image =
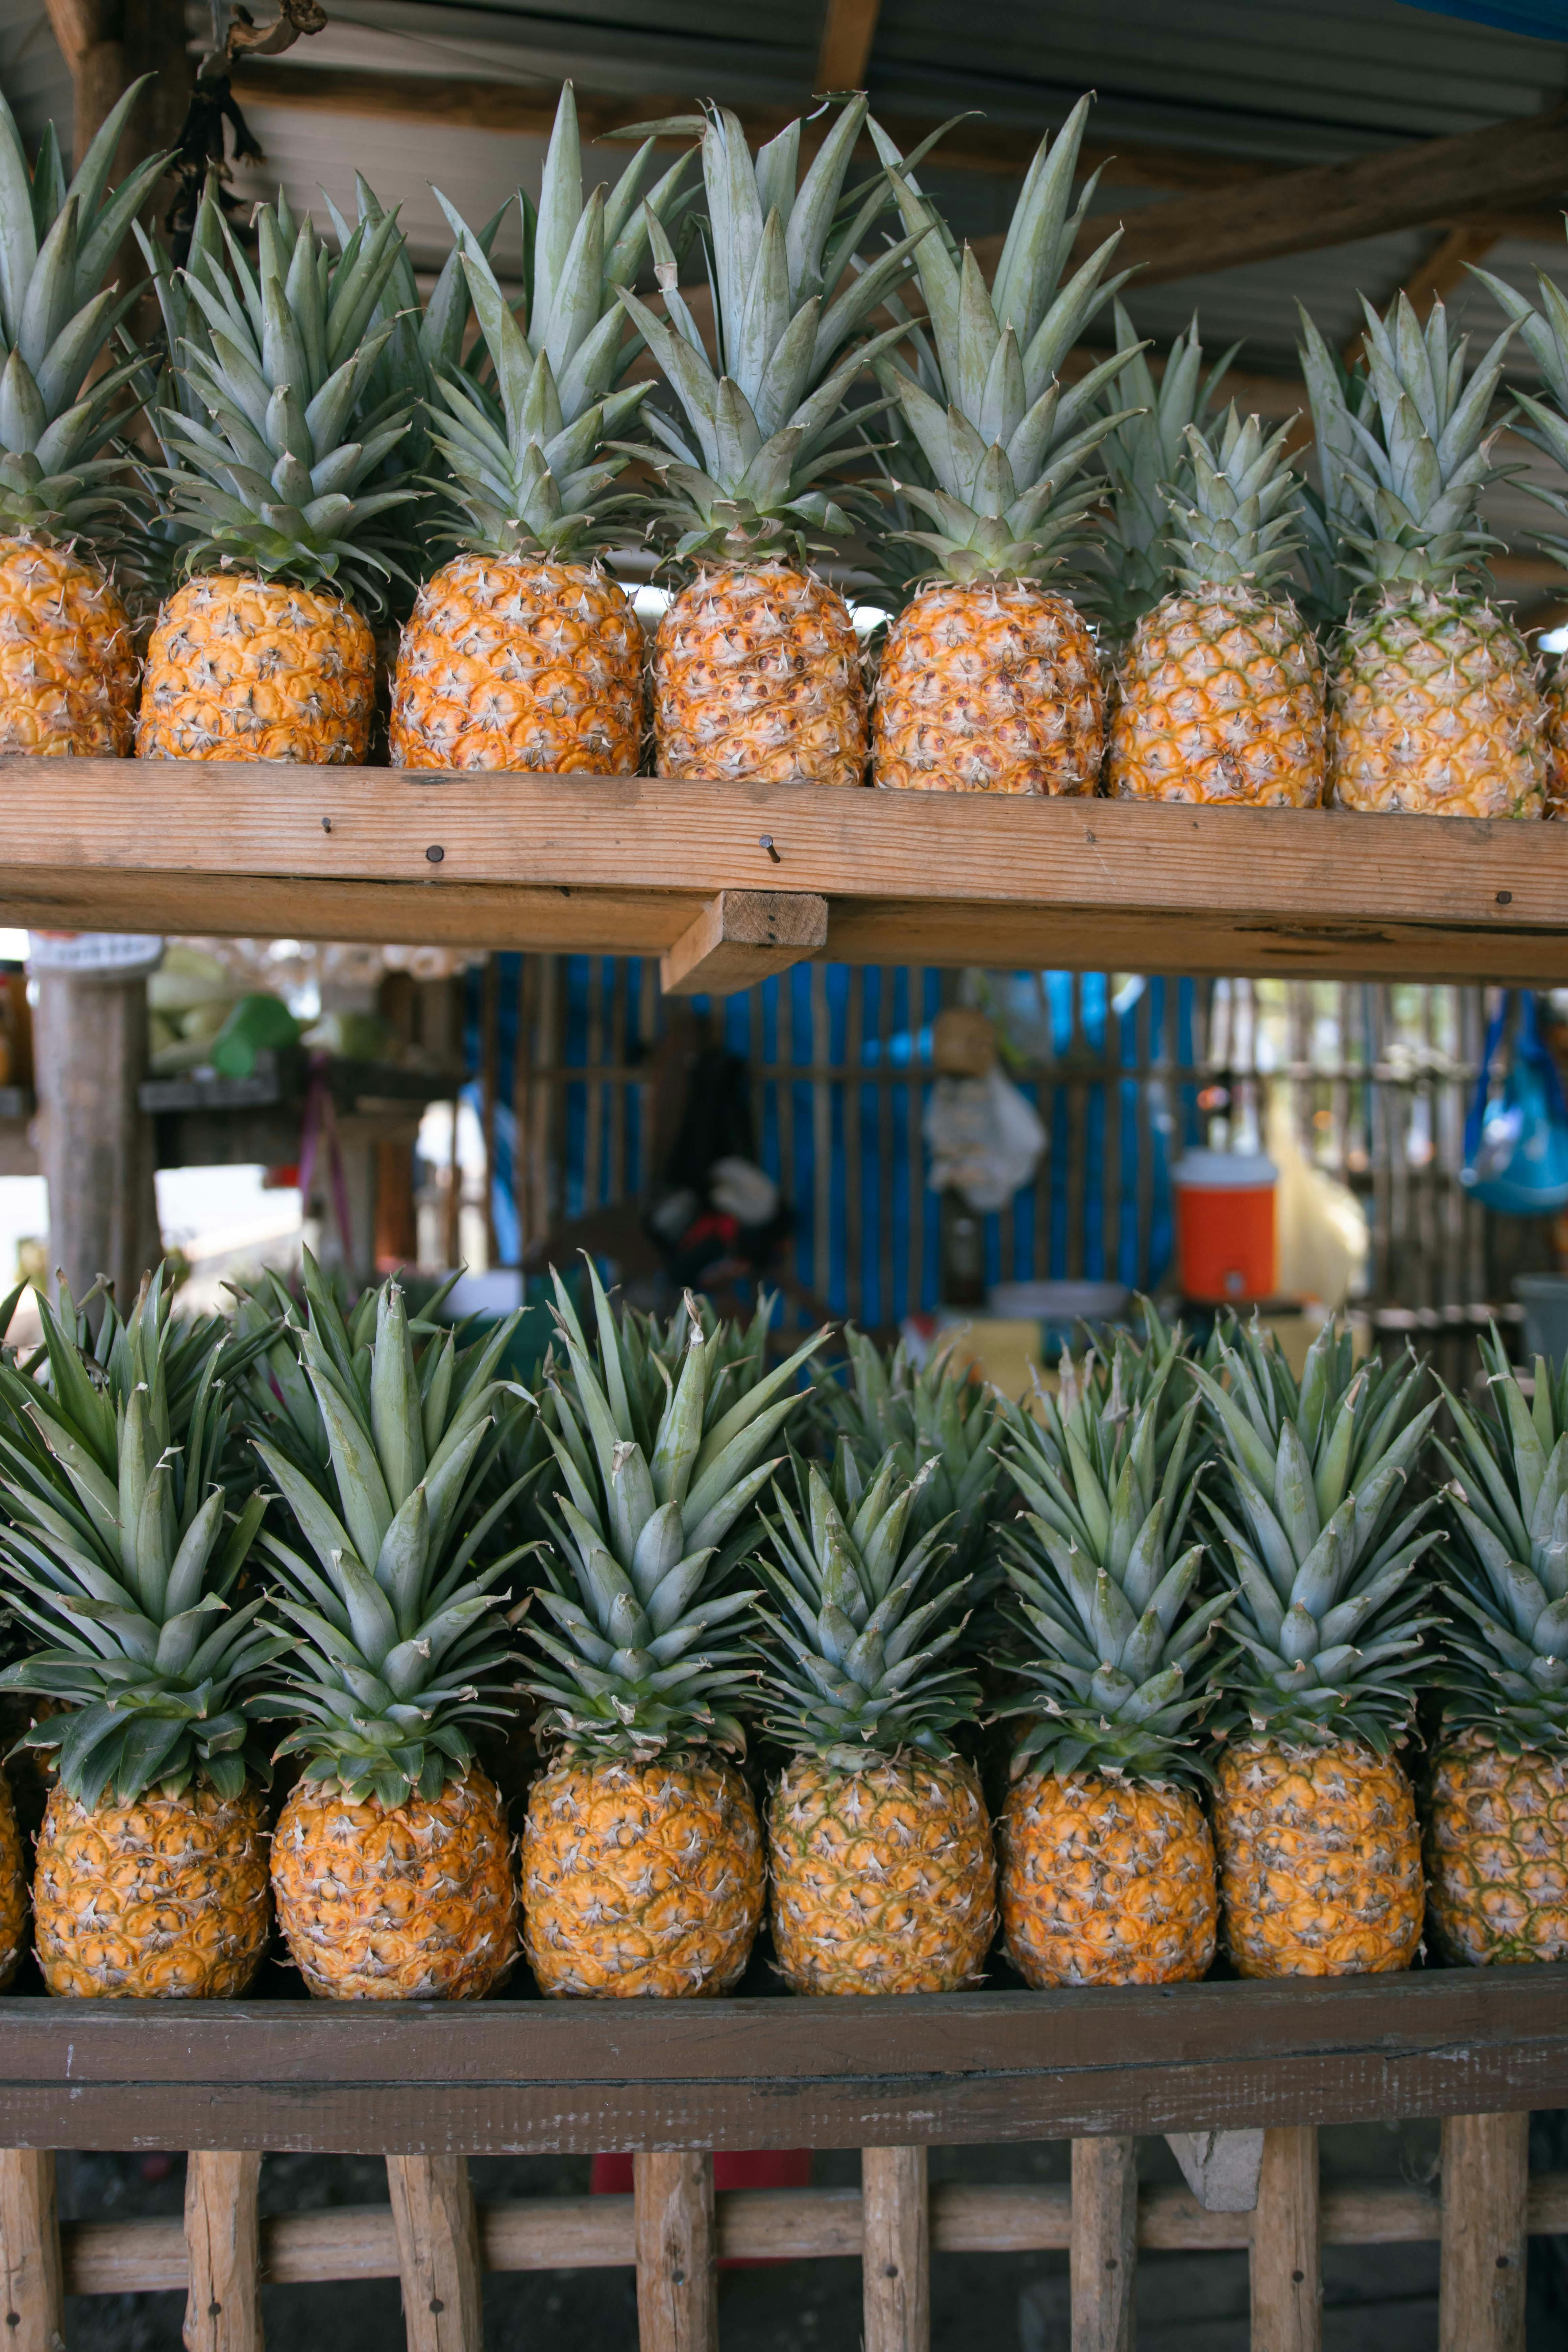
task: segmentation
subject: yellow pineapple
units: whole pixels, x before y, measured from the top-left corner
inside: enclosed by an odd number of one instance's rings
[[[400,257],[396,221],[390,215],[359,224],[335,260],[306,220],[297,226],[285,201],[257,207],[258,263],[253,274],[207,193],[184,285],[185,329],[175,357],[193,396],[184,409],[160,408],[159,429],[174,469],[174,505],[163,525],[180,541],[174,566],[186,581],[163,605],[149,647],[137,732],[138,757],[337,763],[365,760],[375,698],[375,645],[370,624],[385,606],[385,583],[397,568],[386,519],[418,494],[408,487],[367,488],[409,428],[407,395],[364,409],[365,393],[392,325],[368,325]]]
[[[0,239],[7,258],[0,278],[0,352],[6,390],[0,404],[0,755],[126,756],[130,750],[139,671],[124,604],[91,550],[89,533],[105,529],[123,502],[114,485],[122,468],[112,445],[130,421],[121,401],[135,366],[104,364],[115,333],[136,295],[101,287],[137,211],[163,172],[168,157],[153,155],[113,193],[107,183],[122,129],[145,84],[139,82],[120,99],[97,133],[68,190],[53,126],[47,130],[30,173],[11,110],[0,97]]]
[[[28,1921],[28,1877],[21,1834],[10,1786],[4,1773],[0,1771],[0,1992],[7,1989],[16,1974],[26,1945]]]
[[[1487,1406],[1479,1412],[1448,1396],[1457,1443],[1439,1448],[1451,1475],[1444,1492],[1457,1539],[1447,1556],[1448,1598],[1457,1612],[1446,1630],[1441,1729],[1433,1746],[1426,1795],[1427,1919],[1434,1944],[1447,1960],[1471,1965],[1568,1958],[1568,1367],[1535,1359],[1532,1395],[1527,1401],[1495,1334],[1482,1346]]]
[[[793,1382],[823,1334],[764,1375],[763,1314],[742,1347],[689,1297],[687,1342],[680,1353],[630,1315],[615,1317],[590,1261],[595,1345],[557,1277],[557,1324],[565,1366],[552,1375],[556,1425],[546,1429],[562,1477],[531,1640],[541,1659],[528,1689],[545,1703],[537,1731],[550,1762],[531,1790],[521,1853],[526,1956],[542,1990],[550,1996],[686,1997],[726,1993],[743,1973],[763,1913],[762,1840],[750,1789],[730,1758],[744,1751],[744,1733],[732,1707],[752,1676],[731,1633],[757,1596],[730,1587],[729,1572],[753,1543],[756,1500],[778,1465],[759,1458],[799,1402]]]
[[[1098,653],[1088,625],[1068,597],[1045,582],[1082,536],[1103,488],[1084,468],[1125,413],[1102,411],[1099,396],[1129,362],[1121,351],[1064,391],[1058,377],[1068,352],[1122,280],[1101,280],[1121,233],[1113,234],[1060,292],[1057,281],[1094,185],[1069,219],[1072,184],[1089,103],[1082,100],[1054,142],[1043,141],[1031,166],[990,289],[971,250],[955,261],[947,233],[889,142],[876,134],[913,248],[928,323],[910,334],[908,366],[889,354],[877,371],[894,404],[898,432],[891,490],[926,528],[896,530],[891,538],[935,559],[936,578],[916,588],[889,630],[881,656],[874,722],[874,783],[884,788],[1053,794],[1095,792],[1103,751],[1104,697]]]
[[[311,1993],[330,1999],[477,1999],[504,1981],[517,1958],[517,1897],[505,1812],[494,1786],[473,1760],[472,1728],[512,1717],[514,1662],[496,1587],[523,1552],[517,1548],[479,1567],[484,1540],[528,1481],[514,1481],[497,1500],[484,1490],[510,1387],[493,1375],[519,1319],[515,1316],[458,1356],[451,1335],[429,1339],[418,1358],[398,1283],[366,1293],[348,1325],[310,1261],[306,1262],[307,1323],[291,1334],[299,1360],[267,1382],[276,1404],[256,1449],[313,1555],[306,1559],[269,1533],[261,1541],[280,1578],[277,1601],[295,1633],[264,1706],[295,1724],[277,1751],[306,1759],[273,1833],[271,1872],[280,1928]]]
[[[1351,1338],[1327,1325],[1313,1343],[1298,1384],[1271,1335],[1237,1327],[1217,1338],[1215,1373],[1194,1367],[1226,1465],[1229,1495],[1208,1508],[1239,1580],[1227,1627],[1241,1647],[1223,1674],[1214,1814],[1225,1944],[1241,1976],[1383,1973],[1409,1967],[1421,1939],[1422,1894],[1419,1839],[1411,1784],[1395,1751],[1409,1731],[1423,1640],[1433,1625],[1413,1572],[1431,1544],[1432,1496],[1401,1511],[1436,1403],[1415,1409],[1424,1374],[1417,1365],[1352,1369]]]
[[[1550,819],[1568,815],[1568,664],[1559,657],[1553,660],[1542,682],[1547,762],[1544,813]]]
[[[1002,1711],[1026,1718],[998,1832],[1002,1859],[1002,1921],[1009,1958],[1033,1986],[1167,1982],[1203,1977],[1215,1957],[1216,1912],[1214,1847],[1199,1794],[1205,1761],[1194,1753],[1194,1723],[1208,1696],[1204,1678],[1190,1682],[1229,1598],[1194,1598],[1205,1553],[1201,1541],[1179,1549],[1194,1498],[1191,1443],[1198,1400],[1188,1398],[1176,1416],[1178,1352],[1138,1359],[1150,1371],[1134,1400],[1123,1397],[1119,1355],[1109,1391],[1068,1373],[1060,1398],[1037,1400],[1040,1421],[1025,1420],[1008,1464],[1028,1511],[1006,1528],[1007,1571],[1026,1645],[1015,1664],[1028,1688]]]
[[[233,1602],[265,1506],[254,1493],[233,1518],[220,1482],[230,1418],[219,1387],[226,1341],[206,1334],[194,1397],[175,1398],[185,1368],[170,1324],[171,1292],[154,1278],[101,1362],[77,1345],[74,1312],[62,1320],[42,1301],[48,1385],[0,1367],[0,1386],[8,1412],[0,1554],[20,1620],[49,1643],[5,1669],[0,1685],[64,1702],[34,1724],[21,1744],[58,1759],[38,1842],[34,1894],[37,1955],[50,1992],[80,1997],[220,1998],[244,1992],[264,1957],[269,1929],[261,1787],[269,1774],[253,1730],[256,1678],[283,1645],[258,1623],[260,1599]]]
[[[1234,406],[1213,436],[1191,424],[1186,430],[1191,471],[1182,490],[1170,498],[1171,536],[1176,585],[1137,622],[1122,667],[1110,746],[1109,787],[1115,796],[1277,806],[1318,806],[1325,778],[1323,687],[1316,644],[1289,593],[1284,575],[1300,540],[1293,533],[1296,479],[1286,460],[1287,426],[1266,442],[1256,417],[1239,423]]]
[[[995,1867],[990,1823],[976,1773],[945,1735],[976,1718],[980,1694],[973,1675],[951,1661],[963,1627],[955,1612],[968,1579],[936,1582],[952,1556],[942,1520],[921,1533],[917,1502],[934,1465],[904,1480],[892,1447],[866,1481],[847,1438],[839,1443],[830,1482],[816,1466],[798,1465],[798,1515],[781,1493],[770,1536],[777,1564],[764,1567],[773,1605],[764,1611],[768,1731],[789,1756],[769,1795],[768,1831],[774,1957],[792,1990],[816,1994],[951,1992],[978,1977],[995,1932]]]
[[[717,373],[678,287],[676,256],[658,222],[649,230],[668,324],[628,291],[621,297],[685,414],[686,433],[655,408],[645,419],[668,453],[656,460],[665,492],[655,517],[675,533],[673,558],[689,572],[660,624],[654,658],[654,720],[658,773],[703,780],[746,775],[858,786],[866,763],[865,691],[853,626],[842,596],[809,571],[808,555],[850,528],[845,492],[818,486],[855,448],[860,416],[842,405],[858,373],[900,332],[897,327],[858,346],[850,340],[902,275],[913,240],[901,239],[857,274],[845,275],[858,236],[882,205],[879,192],[858,214],[840,218],[839,201],[854,147],[867,123],[867,101],[860,96],[845,104],[796,189],[801,124],[792,123],[753,158],[737,117],[715,106],[700,126],[716,324]]]

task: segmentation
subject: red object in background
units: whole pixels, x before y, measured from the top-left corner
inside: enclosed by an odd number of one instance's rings
[[[812,2154],[807,2149],[741,2152],[717,2151],[713,2157],[715,2190],[802,2188],[811,2186]],[[593,2194],[630,2194],[633,2190],[633,2159],[631,2154],[600,2154],[592,2158],[591,2189]],[[763,2260],[731,2259],[721,2262],[720,2268],[767,2266]]]
[[[1278,1173],[1265,1157],[1196,1150],[1188,1152],[1171,1171],[1173,1190],[1178,1285],[1183,1297],[1195,1301],[1233,1304],[1272,1297],[1277,1283],[1276,1202]]]

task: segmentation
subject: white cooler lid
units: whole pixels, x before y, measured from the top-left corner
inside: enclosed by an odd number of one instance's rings
[[[1273,1162],[1263,1154],[1235,1154],[1205,1150],[1189,1150],[1171,1170],[1172,1183],[1204,1190],[1259,1189],[1276,1184],[1279,1172]]]

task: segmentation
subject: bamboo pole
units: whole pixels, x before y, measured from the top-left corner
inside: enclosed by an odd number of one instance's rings
[[[479,2232],[466,2157],[387,2157],[387,2174],[402,2284],[407,2352],[482,2352],[482,2321]]]
[[[920,2147],[862,2150],[864,2352],[930,2352],[929,2260],[930,2226],[927,2149]]]
[[[262,2352],[263,2332],[259,2294],[259,2153],[192,2152],[187,2158],[184,2231],[188,2264],[188,2289],[183,2338],[186,2352]]]
[[[711,2157],[705,2152],[639,2152],[634,2158],[635,2238],[640,2352],[718,2352],[716,2238]]]
[[[1109,2136],[1073,2141],[1071,2155],[1071,2240],[1070,2257],[1071,2352],[1134,2352],[1138,2193],[1135,2139],[1128,2137]]]
[[[1318,2156],[1316,2132],[1310,2126],[1270,2129],[1266,2133],[1258,2205],[1252,2219],[1251,2287],[1251,2352],[1321,2352],[1321,2310]]]
[[[4,2272],[5,2304],[0,2317],[4,2324],[6,2352],[64,2352],[62,2263],[56,2182],[56,2160],[53,2153],[31,2150],[0,2151],[0,2263]]]
[[[1440,2278],[1439,2352],[1524,2352],[1527,2224],[1529,2115],[1449,2116],[1442,2124],[1442,2225]]]

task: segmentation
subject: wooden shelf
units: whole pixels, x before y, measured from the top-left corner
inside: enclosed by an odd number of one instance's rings
[[[970,2143],[1516,2111],[1568,2104],[1568,1965],[1330,1980],[1203,1984],[1119,1991],[986,1992],[939,1998],[751,1999],[689,2002],[494,2000],[478,2004],[0,2000],[0,2063],[9,2147],[370,2152],[583,2152],[644,2147],[861,2147]]]
[[[700,986],[709,954],[716,985],[732,986],[747,945],[768,971],[799,954],[871,963],[905,961],[1352,977],[1568,982],[1568,826],[1079,801],[1026,801],[777,785],[193,763],[12,761],[0,921],[42,928],[150,929],[664,955],[675,948],[681,986]],[[723,892],[752,906],[770,894],[813,894],[827,901],[826,944],[815,912],[795,930],[716,926],[710,910]]]

